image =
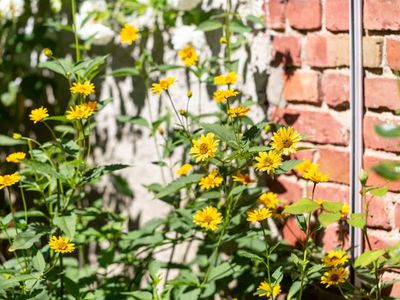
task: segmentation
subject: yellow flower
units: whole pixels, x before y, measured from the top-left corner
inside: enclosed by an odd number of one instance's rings
[[[22,138],[22,135],[18,133],[13,133],[12,138],[16,140],[18,140]]]
[[[254,165],[257,170],[263,171],[270,175],[273,174],[276,169],[280,167],[282,163],[282,159],[280,155],[273,151],[268,151],[270,152],[260,152],[256,158],[254,159],[258,162],[254,164]]]
[[[197,63],[198,59],[198,55],[196,51],[192,46],[188,45],[185,46],[185,47],[180,50],[178,54],[179,54],[180,58],[184,61],[186,67],[188,67]]]
[[[216,170],[212,170],[207,176],[201,178],[199,184],[201,188],[206,190],[211,189],[215,187],[217,187],[221,185],[223,181],[223,178],[220,176],[218,176],[218,172]]]
[[[73,107],[71,106],[69,110],[66,114],[66,118],[70,120],[81,119],[86,119],[90,117],[93,113],[96,108],[96,102],[94,101],[90,101],[90,102],[83,104],[77,105]]]
[[[196,158],[196,162],[203,161],[210,158],[214,157],[218,147],[219,141],[215,140],[215,136],[213,133],[209,133],[205,136],[206,135],[201,135],[201,137],[197,140],[192,140],[193,146],[190,151],[191,155]]]
[[[89,81],[86,81],[82,83],[80,82],[74,82],[70,88],[71,93],[76,94],[82,94],[86,96],[87,96],[95,92],[95,88],[94,84]]]
[[[259,209],[255,209],[247,212],[247,221],[252,222],[260,222],[272,216],[272,214],[270,210],[266,208],[261,208]]]
[[[277,152],[281,153],[284,155],[289,155],[292,153],[296,153],[298,148],[298,144],[301,140],[301,137],[298,132],[291,127],[281,127],[278,131],[274,133],[271,139],[272,140],[271,145],[273,149]]]
[[[226,90],[219,90],[215,91],[213,95],[213,99],[218,103],[222,103],[227,101],[228,99],[228,98],[236,96],[240,93],[239,92],[234,90],[235,89],[228,89]]]
[[[19,163],[20,161],[25,159],[26,155],[24,152],[15,152],[10,154],[6,157],[6,161],[8,162],[15,163]]]
[[[227,113],[230,118],[238,118],[245,117],[248,113],[250,110],[250,108],[243,106],[239,106],[232,108],[228,109]]]
[[[244,185],[248,185],[248,184],[256,182],[255,180],[251,178],[249,174],[243,174],[239,173],[233,176],[232,177],[234,182],[239,182],[243,184]]]
[[[50,239],[49,244],[50,248],[56,252],[59,253],[70,253],[74,251],[75,247],[74,243],[69,243],[69,239],[66,237],[64,238],[60,236],[59,237],[53,236]]]
[[[29,116],[31,121],[35,122],[33,123],[35,124],[43,120],[49,116],[47,108],[44,108],[42,105],[42,107],[35,109],[32,110]]]
[[[325,272],[321,278],[321,283],[328,285],[325,287],[329,288],[327,287],[334,285],[339,285],[340,283],[344,283],[348,277],[349,274],[347,270],[341,267],[342,268],[334,268],[330,270],[327,272]]]
[[[317,164],[312,163],[307,170],[303,173],[303,177],[316,183],[323,182],[327,182],[329,178],[329,175],[327,174],[322,173],[319,168],[319,165]]]
[[[323,259],[324,266],[327,267],[338,267],[338,266],[346,264],[348,262],[349,258],[348,254],[345,251],[341,250],[332,250],[328,252]]]
[[[122,43],[126,43],[130,45],[139,38],[139,32],[138,28],[133,25],[129,24],[125,24],[123,28],[121,30],[119,34],[121,42]]]
[[[307,170],[309,169],[312,164],[312,162],[308,159],[303,160],[301,163],[300,163],[296,165],[294,169],[301,175]]]
[[[215,207],[209,206],[201,210],[198,210],[193,217],[193,222],[198,225],[207,230],[211,230],[213,231],[217,230],[219,224],[222,223],[222,215]]]
[[[159,83],[153,83],[152,86],[151,91],[153,94],[157,93],[159,97],[160,96],[162,91],[164,90],[168,90],[169,87],[174,84],[175,80],[176,79],[172,77],[168,77],[165,79],[160,79]]]
[[[47,57],[49,58],[53,56],[53,54],[52,50],[48,48],[44,48],[43,50],[43,54]]]
[[[263,205],[265,207],[271,209],[275,209],[280,201],[277,194],[272,192],[266,192],[268,193],[263,193],[258,199],[258,203]]]
[[[176,172],[177,176],[178,175],[184,176],[188,174],[192,168],[192,165],[190,164],[185,164],[180,167],[182,168],[179,168]]]
[[[193,94],[191,90],[188,90],[187,93],[187,97],[190,98],[191,98]]]
[[[237,80],[238,76],[237,76],[236,72],[229,72],[229,73],[225,75],[221,75],[214,77],[214,84],[217,85],[221,85],[225,84],[228,85],[235,84]]]
[[[275,299],[275,296],[278,296],[281,292],[281,287],[279,283],[273,284],[272,287],[266,281],[262,281],[257,289],[259,298],[260,297],[266,296],[268,300],[272,295]]]
[[[343,205],[340,211],[342,216],[342,217],[346,217],[349,213],[350,212],[350,208],[348,204],[347,203],[343,203]]]
[[[0,190],[4,188],[5,187],[11,186],[20,181],[21,177],[18,172],[16,172],[12,174],[3,175],[5,176],[0,176]]]

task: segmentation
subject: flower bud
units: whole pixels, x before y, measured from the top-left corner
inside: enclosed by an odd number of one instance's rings
[[[362,185],[365,186],[367,182],[368,178],[368,173],[364,170],[362,169],[360,172],[359,179]]]
[[[52,50],[48,48],[44,48],[43,50],[43,54],[47,57],[50,58],[54,55],[53,54]]]
[[[227,41],[226,37],[221,37],[219,41],[220,44],[227,44],[228,41]]]
[[[187,97],[190,98],[192,97],[192,92],[193,91],[189,90],[187,92]]]
[[[22,139],[20,138],[22,137],[21,134],[17,133],[13,133],[12,138],[16,140]]]
[[[182,109],[180,109],[179,112],[180,115],[186,118],[188,115],[186,110]]]
[[[164,129],[160,127],[159,129],[158,127],[158,131],[160,135],[163,135],[164,133]]]

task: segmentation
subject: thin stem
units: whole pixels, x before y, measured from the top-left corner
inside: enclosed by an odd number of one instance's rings
[[[64,297],[64,277],[63,262],[63,258],[61,254],[60,257],[60,264],[61,274],[60,279],[61,283],[60,290],[60,298],[63,299]]]
[[[27,208],[26,201],[23,189],[21,184],[20,182],[19,186],[21,194],[22,202],[23,202],[24,212],[24,216],[25,222],[27,225],[28,221]]]
[[[78,62],[81,60],[80,53],[80,49],[78,36],[78,32],[76,18],[76,0],[71,0],[72,14],[73,24],[74,36],[75,42],[76,58],[76,62]]]

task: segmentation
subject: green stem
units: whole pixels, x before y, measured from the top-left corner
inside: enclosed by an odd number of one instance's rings
[[[74,37],[75,41],[76,57],[76,62],[79,62],[81,58],[80,55],[80,49],[79,45],[78,32],[76,18],[76,0],[71,0],[72,14],[73,23]]]
[[[27,225],[28,221],[27,208],[26,200],[23,189],[21,183],[21,181],[19,185],[19,186],[21,194],[21,196],[23,204],[24,210],[24,217],[26,225]]]

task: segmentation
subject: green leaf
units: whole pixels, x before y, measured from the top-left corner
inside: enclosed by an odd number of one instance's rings
[[[300,291],[301,285],[301,281],[296,281],[294,282],[293,282],[290,288],[288,293],[287,300],[290,300],[295,298],[296,294]]]
[[[147,291],[134,291],[132,292],[122,292],[121,294],[129,296],[131,296],[135,299],[142,300],[153,300],[152,293],[151,293]]]
[[[382,187],[378,188],[379,187],[373,188],[367,191],[370,193],[374,196],[378,197],[382,197],[385,196],[388,191],[388,188],[386,186]]]
[[[74,214],[72,215],[58,217],[60,216],[55,216],[53,220],[54,225],[55,225],[60,228],[63,232],[69,239],[73,239],[74,235],[75,235],[76,225],[77,216]]]
[[[384,162],[374,167],[373,168],[376,173],[386,179],[391,180],[399,180],[400,178],[400,162]]]
[[[35,173],[39,173],[45,175],[49,177],[57,178],[59,177],[57,172],[56,171],[51,165],[47,163],[43,163],[38,161],[32,160],[24,160],[24,164],[32,169]]]
[[[255,262],[261,262],[261,264],[264,260],[263,258],[257,255],[252,253],[245,250],[239,250],[237,253],[239,256],[248,258]]]
[[[231,21],[230,27],[231,31],[235,33],[246,33],[251,31],[251,29],[243,24],[243,23],[235,21],[233,21],[232,23]]]
[[[340,212],[343,207],[344,203],[340,202],[326,201],[324,201],[322,205],[324,209],[325,210],[329,212],[334,213]]]
[[[0,146],[9,146],[22,145],[26,144],[26,141],[22,140],[17,140],[5,135],[0,135]]]
[[[67,73],[72,73],[72,61],[65,59],[59,59],[55,60],[51,60],[42,62],[39,64],[39,68],[43,68],[48,69],[54,72],[62,75],[68,78]]]
[[[44,272],[46,264],[45,260],[41,251],[37,251],[37,253],[32,259],[32,264],[36,271],[37,270],[39,272]]]
[[[340,220],[341,216],[341,213],[334,213],[322,212],[318,217],[318,219],[320,223],[323,227],[327,227],[327,226]]]
[[[366,219],[366,217],[364,213],[354,213],[352,214],[351,215],[351,219],[349,219],[348,218],[347,223],[354,227],[363,229],[366,225],[365,217]]]
[[[10,253],[11,252],[18,250],[27,249],[32,247],[35,242],[39,241],[40,237],[45,233],[37,233],[34,231],[29,229],[26,231],[22,232],[18,234],[9,249]]]
[[[104,175],[129,167],[131,167],[129,165],[121,164],[110,164],[112,165],[100,166],[96,167],[89,170],[84,174],[82,181],[82,183],[85,183],[90,182],[99,178]]]
[[[283,277],[283,273],[282,271],[283,267],[281,266],[279,266],[274,272],[271,276],[273,279],[275,284],[276,283],[280,283],[282,281]]]
[[[227,277],[231,275],[235,272],[236,268],[237,269],[241,267],[235,264],[231,264],[227,262],[224,262],[211,270],[208,280],[209,282],[221,279]]]
[[[206,131],[214,133],[218,138],[227,143],[229,143],[230,146],[234,148],[238,148],[238,146],[234,143],[236,139],[235,136],[234,132],[231,128],[218,124],[213,124],[201,123],[200,126],[204,128]]]
[[[192,174],[190,175],[181,177],[175,180],[169,184],[158,193],[154,196],[157,198],[162,198],[176,193],[181,189],[187,186],[198,182],[202,176],[201,174]]]
[[[131,189],[127,180],[121,176],[113,174],[111,174],[110,178],[113,185],[116,190],[120,193],[125,196],[132,197],[134,196],[132,189]]]
[[[120,122],[124,123],[128,123],[137,125],[142,126],[148,128],[150,128],[150,126],[146,119],[142,118],[144,117],[136,116],[132,117],[123,115],[124,116],[118,116],[117,119]]]
[[[212,31],[222,28],[222,24],[220,21],[216,20],[207,20],[199,24],[199,25],[197,29],[205,32]]]
[[[400,127],[399,125],[389,124],[382,124],[380,125],[376,125],[375,128],[375,132],[379,135],[386,138],[399,138],[400,136]]]
[[[277,171],[274,173],[277,175],[286,173],[293,169],[295,167],[303,161],[301,160],[287,160],[289,161],[284,161]]]
[[[360,255],[356,260],[354,266],[357,267],[365,267],[372,263],[385,254],[385,251],[381,249],[377,250],[373,250],[367,251]]]
[[[107,74],[107,75],[115,77],[120,77],[135,76],[140,75],[140,71],[133,67],[124,67],[122,68],[117,69],[113,70],[110,74]]]
[[[302,199],[292,204],[284,209],[283,213],[293,214],[297,214],[310,213],[318,209],[319,205],[315,202],[309,199]]]

